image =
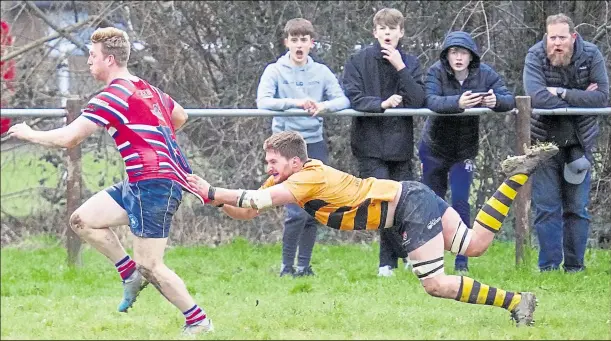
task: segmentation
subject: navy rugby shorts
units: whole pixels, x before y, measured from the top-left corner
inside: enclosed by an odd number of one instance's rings
[[[415,250],[438,235],[442,230],[441,218],[450,205],[433,192],[428,186],[416,181],[402,181],[402,192],[395,213],[395,222],[393,227],[402,239],[402,245],[408,253]]]
[[[182,186],[175,181],[168,179],[151,179],[130,183],[127,179],[105,189],[107,192],[127,213],[129,218],[129,225],[132,232],[135,236],[146,238],[168,238],[169,232],[173,216],[180,205],[182,198]]]

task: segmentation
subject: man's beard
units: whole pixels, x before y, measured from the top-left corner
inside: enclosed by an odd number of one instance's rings
[[[554,51],[556,49],[552,48],[551,49],[551,53],[548,48],[548,51],[547,56],[551,64],[552,65],[558,67],[564,67],[568,66],[571,60],[573,53],[573,47],[571,46],[570,48],[563,53],[558,53]]]

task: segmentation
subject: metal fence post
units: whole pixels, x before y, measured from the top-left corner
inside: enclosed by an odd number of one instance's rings
[[[67,149],[67,173],[66,194],[67,198],[66,207],[66,220],[67,224],[66,229],[66,247],[68,256],[67,261],[68,265],[75,266],[82,266],[81,246],[82,245],[80,237],[71,229],[69,222],[70,217],[75,210],[81,205],[82,191],[82,177],[81,148],[79,144],[73,148]],[[66,103],[67,119],[66,124],[69,124],[78,117],[83,104],[79,98],[69,98]]]
[[[530,246],[530,229],[529,222],[531,194],[531,181],[528,181],[520,190],[514,202],[515,222],[514,222],[516,238],[516,266],[526,261],[524,249]],[[520,155],[525,153],[525,146],[530,146],[530,118],[532,113],[531,100],[531,96],[516,96],[516,104],[518,111],[515,122],[515,127],[517,140],[516,152]]]

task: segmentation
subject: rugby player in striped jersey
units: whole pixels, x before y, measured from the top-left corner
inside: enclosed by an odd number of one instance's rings
[[[132,306],[141,290],[149,283],[153,284],[161,294],[184,314],[186,322],[183,331],[187,334],[212,331],[213,325],[203,309],[196,304],[181,278],[164,264],[163,257],[173,217],[182,200],[183,191],[191,192],[203,201],[186,179],[192,171],[176,140],[175,131],[183,126],[187,119],[186,111],[168,95],[156,87],[130,73],[127,68],[130,52],[129,36],[120,29],[108,27],[97,29],[91,36],[92,46],[87,63],[94,78],[105,83],[106,87],[90,100],[78,118],[65,127],[47,131],[36,131],[24,123],[11,126],[8,135],[45,146],[69,148],[76,146],[102,126],[112,137],[125,163],[127,179],[95,194],[74,212],[70,219],[70,226],[80,237],[107,257],[116,267],[123,281],[124,296],[118,308],[119,312],[126,312]],[[109,227],[129,225],[134,237],[134,260],[128,255],[116,235]]]

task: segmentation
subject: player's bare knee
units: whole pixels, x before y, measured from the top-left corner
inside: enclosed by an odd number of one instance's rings
[[[152,260],[143,258],[136,259],[136,261],[138,270],[142,270],[149,273],[154,273],[156,270],[157,266],[157,262]]]
[[[142,275],[145,279],[146,278],[150,283],[152,278],[154,278],[154,269],[150,264],[142,263],[137,263],[136,269],[142,274]]]
[[[478,257],[484,254],[488,248],[489,244],[484,243],[480,242],[476,239],[474,239],[470,244],[468,249],[466,253],[467,256],[472,257]]]
[[[433,296],[438,296],[442,279],[445,275],[444,270],[444,263],[443,256],[433,259],[419,260],[411,259],[412,267],[412,271],[420,280],[426,292]]]
[[[87,227],[79,211],[77,210],[71,214],[69,221],[70,226],[74,232],[75,231],[78,234],[83,233],[84,231]]]
[[[439,275],[432,277],[421,281],[421,283],[426,292],[430,295],[436,297],[442,297],[443,288],[443,283],[442,279],[443,275]]]
[[[158,289],[161,290],[161,286],[159,277],[157,274],[159,267],[154,264],[150,263],[138,263],[136,268],[146,280]]]

